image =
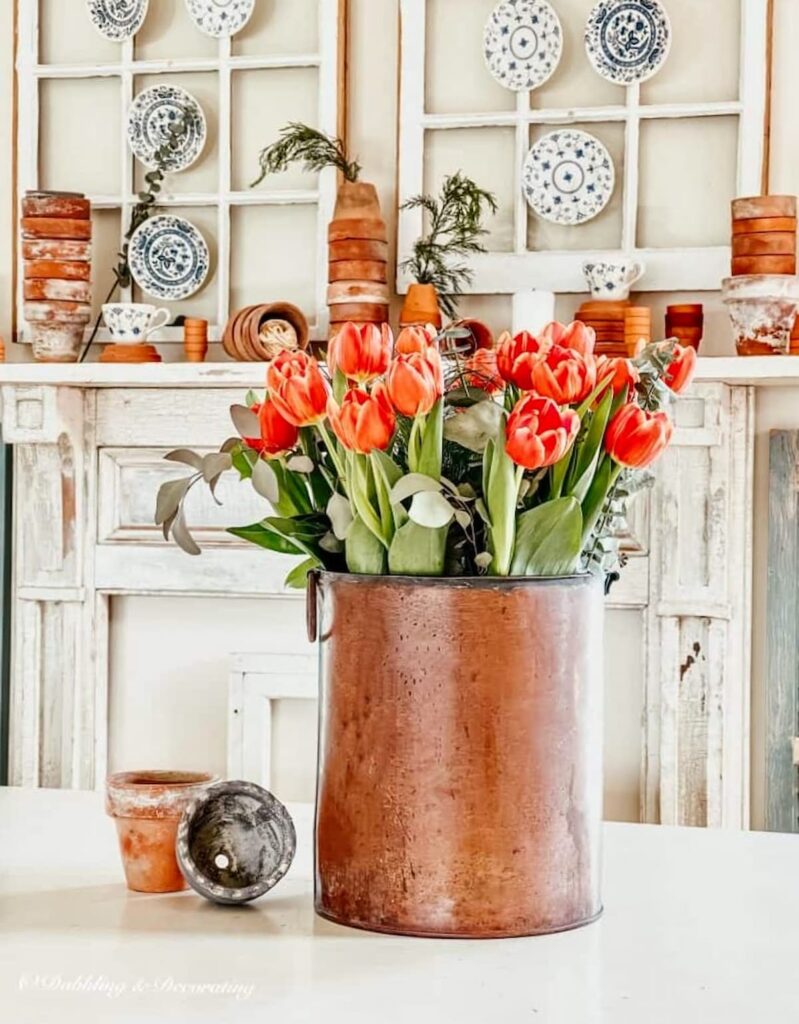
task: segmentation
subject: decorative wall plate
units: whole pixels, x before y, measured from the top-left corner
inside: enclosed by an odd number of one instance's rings
[[[203,285],[209,270],[209,251],[202,233],[190,222],[177,216],[161,215],[149,219],[136,230],[130,241],[129,262],[133,278],[143,291],[152,296],[165,300],[181,300],[193,294]]]
[[[102,35],[111,40],[121,42],[135,35],[141,27],[147,14],[149,0],[87,0],[87,7],[90,18],[97,29]]]
[[[503,0],[492,13],[484,30],[484,55],[489,71],[504,87],[516,91],[530,90],[541,86],[553,74],[562,57],[563,39],[561,23],[554,9],[547,0]]]
[[[530,207],[543,219],[565,225],[577,225],[586,222],[599,214],[611,198],[615,185],[615,170],[611,156],[601,141],[589,134],[575,129],[559,129],[544,136],[534,144],[527,156],[523,171],[523,190]]]
[[[128,139],[132,150],[136,157],[149,168],[155,168],[155,153],[168,140],[170,127],[182,113],[187,121],[187,132],[183,137],[181,145],[164,166],[172,172],[184,169],[196,161],[203,149],[206,138],[206,120],[200,104],[192,95],[183,89],[172,85],[160,84],[142,91],[134,100],[128,113]]]
[[[255,0],[184,0],[191,17],[199,29],[208,35],[218,38],[232,36],[243,28],[249,20],[255,7]]]
[[[659,0],[600,0],[592,10],[586,26],[585,43],[588,56],[596,71],[607,80],[622,85],[645,81],[658,71],[667,58],[671,43],[671,28],[668,14]]]

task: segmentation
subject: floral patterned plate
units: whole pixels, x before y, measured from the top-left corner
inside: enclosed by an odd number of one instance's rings
[[[547,0],[503,0],[492,13],[484,30],[484,55],[489,71],[504,87],[516,91],[530,90],[541,86],[554,72],[562,57],[563,37],[561,24],[555,11]]]
[[[660,0],[600,0],[591,12],[586,26],[585,43],[588,56],[595,69],[603,78],[620,85],[626,85],[647,80],[659,70],[667,58],[671,43],[671,29],[669,17]]]
[[[213,37],[219,38],[231,36],[241,30],[249,20],[255,7],[255,0],[185,0],[186,6],[192,19],[200,30]]]
[[[132,37],[140,30],[147,13],[149,0],[87,0],[88,15],[99,32],[110,40],[120,42]]]
[[[133,278],[145,293],[163,300],[181,300],[197,292],[204,283],[209,271],[209,250],[201,232],[190,222],[177,216],[161,215],[147,220],[134,233],[129,245],[129,262]]]
[[[542,219],[565,225],[579,225],[598,215],[611,199],[615,185],[615,170],[611,156],[601,141],[587,133],[574,129],[559,129],[544,136],[533,145],[526,159],[523,172],[523,191],[530,206]]]
[[[164,166],[169,171],[178,171],[186,168],[196,161],[203,149],[206,138],[206,120],[200,104],[192,95],[179,87],[165,84],[154,86],[141,92],[134,100],[128,115],[128,139],[134,155],[149,168],[156,168],[155,157],[158,150],[169,139],[169,128],[182,113],[186,121],[187,129],[180,146],[170,157]]]

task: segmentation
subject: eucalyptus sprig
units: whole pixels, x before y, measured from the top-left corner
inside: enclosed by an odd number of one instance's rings
[[[169,127],[166,140],[156,151],[153,157],[155,167],[145,175],[146,188],[137,194],[138,201],[132,208],[129,224],[121,251],[117,253],[118,262],[113,269],[114,281],[103,304],[110,302],[118,288],[123,289],[131,287],[132,279],[129,263],[129,244],[136,230],[152,216],[164,180],[168,171],[171,159],[180,148],[189,129],[188,112],[184,110]],[[102,321],[102,308],[96,320],[91,334],[78,361],[84,361],[94,341]]]
[[[261,173],[250,187],[256,187],[269,174],[284,172],[293,162],[302,162],[305,170],[309,172],[318,172],[330,166],[336,167],[348,182],[358,181],[361,167],[356,160],[349,160],[343,141],[301,123],[293,122],[281,129],[278,140],[263,150],[259,157]]]
[[[432,284],[438,292],[441,308],[448,317],[454,318],[457,308],[457,298],[473,277],[473,270],[461,258],[485,252],[485,247],[480,240],[487,232],[482,223],[488,213],[495,213],[498,207],[494,195],[478,186],[473,180],[459,172],[444,179],[440,195],[436,197],[424,194],[413,197],[401,206],[403,210],[422,209],[429,217],[429,227],[426,234],[417,240],[413,248],[413,254],[400,265],[420,284]]]

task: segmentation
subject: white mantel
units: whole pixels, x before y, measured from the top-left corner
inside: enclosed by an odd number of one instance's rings
[[[223,531],[227,522],[251,522],[265,513],[250,489],[232,486],[224,510],[198,495],[189,517],[205,553],[194,560],[165,542],[151,520],[158,483],[185,471],[161,458],[166,451],[181,446],[213,450],[230,434],[227,408],[264,383],[264,365],[227,363],[128,366],[8,364],[0,368],[4,439],[15,448],[11,780],[20,785],[92,788],[101,784],[107,767],[108,612],[111,595],[239,595],[298,601],[302,596],[284,591],[282,581],[291,558],[252,550]],[[676,824],[746,826],[749,818],[749,742],[752,539],[752,477],[755,387],[799,384],[799,358],[700,359],[697,385],[676,405],[675,445],[659,466],[657,486],[637,503],[625,544],[630,558],[621,583],[611,592],[609,607],[638,612],[642,625],[644,711],[641,746],[641,819]],[[264,635],[264,654],[281,649],[281,639]]]

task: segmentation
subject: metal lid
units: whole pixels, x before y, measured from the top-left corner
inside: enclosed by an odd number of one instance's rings
[[[293,822],[285,806],[270,793],[258,785],[241,781],[220,782],[206,789],[183,813],[177,834],[176,853],[181,870],[190,886],[201,895],[214,902],[224,904],[240,904],[260,897],[276,885],[288,871],[296,852],[296,834]]]

